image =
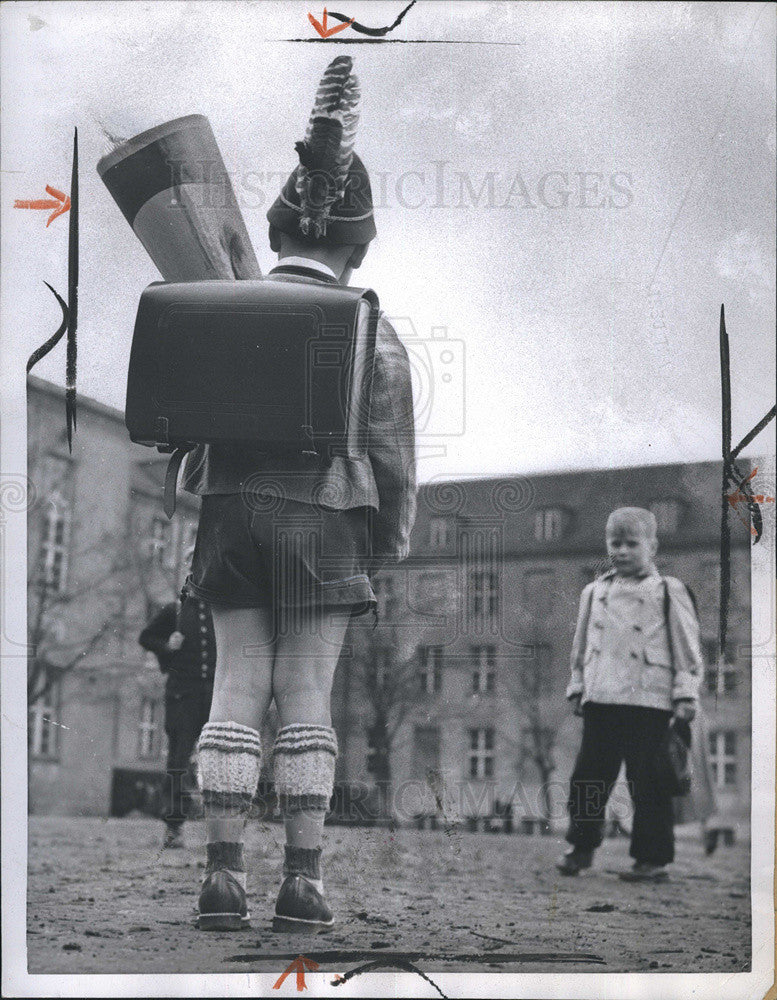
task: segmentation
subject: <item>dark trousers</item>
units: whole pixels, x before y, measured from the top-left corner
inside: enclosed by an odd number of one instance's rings
[[[674,856],[673,807],[671,791],[659,777],[660,748],[671,718],[671,711],[635,706],[586,703],[583,707],[583,732],[582,743],[571,779],[568,806],[570,821],[566,838],[569,843],[584,849],[597,848],[603,840],[605,808],[622,763],[625,759],[627,782],[634,807],[630,854],[635,860],[661,865],[671,862]]]
[[[162,817],[169,826],[180,826],[191,812],[191,789],[195,782],[191,770],[190,759],[204,724],[208,721],[213,691],[211,682],[184,690],[167,690],[165,698],[165,729],[168,741],[167,775],[165,785]]]

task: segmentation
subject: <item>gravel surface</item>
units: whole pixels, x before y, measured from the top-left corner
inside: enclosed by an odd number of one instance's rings
[[[185,827],[186,849],[161,851],[162,825],[151,819],[29,818],[28,952],[30,973],[150,973],[281,972],[300,953],[341,974],[369,960],[407,958],[424,971],[589,972],[736,972],[750,969],[749,843],[720,848],[707,859],[697,839],[681,838],[669,882],[662,885],[633,885],[616,878],[630,863],[627,840],[608,840],[598,853],[594,869],[574,879],[558,875],[553,864],[566,845],[556,837],[408,830],[326,828],[324,881],[338,924],[326,935],[281,935],[269,929],[280,876],[283,834],[281,825],[249,825],[247,854],[252,928],[237,933],[202,933],[194,926],[194,909],[204,866],[204,824],[195,821]]]

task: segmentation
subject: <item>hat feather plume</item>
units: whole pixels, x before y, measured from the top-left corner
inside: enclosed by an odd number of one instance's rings
[[[294,144],[300,160],[295,184],[301,207],[300,228],[304,235],[319,238],[325,236],[332,206],[343,198],[349,170],[352,164],[354,143],[360,114],[361,92],[358,79],[352,72],[353,59],[347,56],[337,56],[327,67],[319,84],[304,141]]]

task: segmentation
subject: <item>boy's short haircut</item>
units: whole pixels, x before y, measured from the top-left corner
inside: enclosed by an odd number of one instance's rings
[[[610,535],[625,530],[641,529],[649,540],[657,538],[657,522],[654,514],[648,509],[637,507],[623,507],[615,510],[609,515],[606,526],[606,534]]]

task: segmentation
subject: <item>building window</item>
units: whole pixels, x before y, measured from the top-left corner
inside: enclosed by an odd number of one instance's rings
[[[732,730],[710,732],[709,739],[710,761],[715,785],[719,788],[731,787],[736,785],[737,774],[736,751],[736,732]]]
[[[494,572],[474,571],[469,574],[469,582],[468,593],[470,617],[484,617],[493,618],[498,614],[499,604],[498,574]]]
[[[151,698],[143,697],[141,704],[141,709],[139,729],[139,757],[143,759],[152,759],[158,757],[160,749],[159,740],[159,702]]]
[[[490,727],[469,730],[470,743],[469,752],[469,778],[492,778],[494,773],[494,729]]]
[[[167,565],[171,539],[170,522],[166,519],[159,517],[155,517],[152,522],[151,536],[149,542],[149,551],[151,562],[156,565]]]
[[[674,499],[658,500],[652,503],[649,508],[656,518],[658,534],[662,536],[675,534],[679,530],[682,514],[683,506],[680,501]]]
[[[718,656],[718,639],[706,639],[702,642],[706,667],[705,672],[705,686],[708,693],[718,695],[727,694],[734,695],[737,691],[739,676],[739,671],[735,659],[735,651],[732,644],[727,642],[722,664]]]
[[[534,526],[535,540],[547,542],[561,539],[565,534],[569,521],[568,512],[558,507],[549,507],[538,510],[535,515]]]
[[[492,644],[483,646],[475,646],[470,649],[473,661],[472,694],[491,693],[496,689],[495,648]]]
[[[432,517],[430,520],[430,547],[433,549],[444,549],[449,545],[451,534],[449,520],[443,517]]]
[[[442,689],[442,670],[443,646],[425,646],[420,648],[420,667],[418,675],[419,683],[419,690],[423,693],[439,693]]]
[[[32,757],[43,759],[50,759],[58,757],[59,747],[60,683],[55,681],[49,691],[30,706],[28,716],[30,753]]]
[[[41,574],[43,583],[54,593],[60,593],[65,590],[67,570],[67,550],[70,532],[71,512],[62,495],[55,492],[50,499],[50,505],[44,516],[41,543]]]

